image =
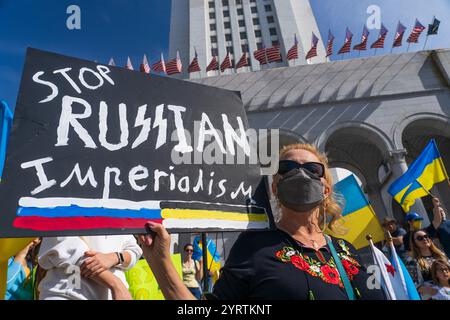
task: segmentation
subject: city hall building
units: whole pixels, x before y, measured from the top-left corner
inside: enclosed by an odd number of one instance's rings
[[[308,0],[173,0],[170,40],[170,52],[173,57],[178,49],[183,58],[183,65],[187,66],[197,51],[203,69],[213,55],[224,58],[227,51],[232,52],[236,58],[246,49],[252,58],[251,68],[228,74],[183,74],[182,78],[207,85],[241,92],[243,101],[251,127],[257,129],[280,129],[280,146],[297,142],[312,143],[328,155],[331,167],[350,170],[358,177],[379,219],[394,217],[402,223],[405,216],[401,208],[386,191],[390,185],[408,169],[408,165],[418,156],[431,138],[435,138],[446,168],[450,168],[450,49],[432,50],[328,62],[325,57],[324,46]],[[285,61],[260,68],[252,53],[264,43],[279,44],[284,57],[294,41],[294,33],[299,39],[299,56],[304,57],[304,51],[309,49],[312,31],[319,37],[318,57],[314,58],[314,64],[309,64],[302,58],[294,65]],[[424,225],[428,224],[432,215],[431,196],[416,201],[412,209],[425,218]],[[446,181],[433,187],[432,193],[441,198],[445,211],[450,210],[450,187]]]

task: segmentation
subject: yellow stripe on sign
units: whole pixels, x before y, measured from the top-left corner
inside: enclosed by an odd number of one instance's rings
[[[267,215],[263,214],[250,214],[234,212],[213,211],[207,210],[178,209],[162,209],[161,214],[162,218],[167,219],[213,219],[218,220],[239,221],[260,222],[264,222],[268,221]]]

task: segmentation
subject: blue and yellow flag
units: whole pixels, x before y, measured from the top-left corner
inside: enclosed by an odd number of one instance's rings
[[[408,212],[410,208],[414,203],[416,199],[423,197],[429,194],[429,190],[437,183],[448,179],[448,176],[444,166],[443,161],[439,153],[435,140],[433,138],[425,148],[416,160],[410,165],[408,170],[391,185],[388,191],[401,206],[405,212]]]
[[[384,240],[384,231],[374,211],[357,182],[354,176],[350,174],[350,176],[336,183],[334,187],[337,194],[342,196],[345,200],[343,211],[342,225],[339,227],[346,230],[344,235],[334,233],[330,231],[326,232],[333,236],[344,239],[351,243],[356,249],[360,249],[369,245],[366,236],[370,234],[374,243]]]
[[[207,268],[213,275],[212,279],[214,284],[216,282],[219,276],[220,271],[221,267],[220,256],[216,245],[213,240],[208,237],[206,238],[207,258]],[[196,236],[193,241],[193,246],[194,250],[192,258],[199,261],[203,254],[201,236]]]

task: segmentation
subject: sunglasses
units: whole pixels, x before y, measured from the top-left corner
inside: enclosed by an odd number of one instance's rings
[[[185,252],[193,252],[193,250],[191,249],[186,249]]]
[[[278,174],[283,175],[287,173],[292,170],[302,168],[310,172],[311,173],[316,175],[321,178],[324,177],[325,172],[325,168],[323,164],[318,162],[309,162],[302,164],[292,160],[281,160],[280,162],[279,160],[279,165]]]
[[[426,239],[430,239],[428,235],[423,235],[425,236],[417,236],[415,239],[419,241],[422,241]]]

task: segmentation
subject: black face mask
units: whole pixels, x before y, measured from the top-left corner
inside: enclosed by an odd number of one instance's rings
[[[277,186],[277,196],[282,205],[292,210],[299,212],[306,212],[315,208],[323,202],[324,198],[323,190],[324,186],[320,178],[316,175],[302,168],[298,168],[290,171],[283,175]]]

